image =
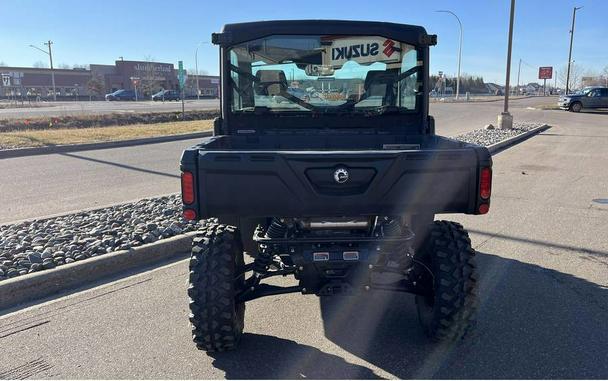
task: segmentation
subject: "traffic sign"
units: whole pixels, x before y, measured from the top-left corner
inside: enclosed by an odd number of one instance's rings
[[[184,88],[186,78],[185,77],[185,73],[183,67],[183,61],[178,61],[178,77],[180,88]]]
[[[553,67],[539,67],[539,79],[552,79]]]

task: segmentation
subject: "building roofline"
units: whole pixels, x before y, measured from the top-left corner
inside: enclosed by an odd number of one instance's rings
[[[50,71],[52,70],[49,68],[22,67],[0,66],[0,72],[25,70],[32,71]],[[82,68],[73,69],[53,68],[53,71],[57,72],[74,73],[90,73],[90,69]]]

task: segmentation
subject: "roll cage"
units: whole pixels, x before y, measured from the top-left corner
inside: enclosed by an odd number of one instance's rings
[[[259,134],[269,130],[289,128],[295,130],[316,130],[329,126],[333,129],[355,128],[360,129],[375,129],[379,133],[402,135],[432,133],[433,129],[432,122],[428,116],[428,102],[429,46],[436,45],[436,36],[427,34],[424,28],[417,26],[378,22],[323,20],[290,20],[229,24],[225,25],[223,31],[212,35],[212,42],[220,47],[221,93],[221,118],[217,121],[215,129],[217,134]],[[240,69],[231,64],[229,53],[231,48],[241,43],[274,35],[319,35],[319,34],[348,36],[367,35],[375,35],[396,40],[414,46],[418,52],[418,60],[421,64],[419,70],[422,92],[415,113],[398,113],[385,106],[371,118],[366,115],[349,115],[339,112],[349,108],[352,102],[347,102],[335,112],[318,114],[313,112],[308,115],[265,114],[261,108],[253,108],[251,113],[234,113],[231,109],[233,83],[230,72]],[[282,90],[280,96],[308,110],[315,111],[315,106]],[[402,78],[412,73],[406,72],[400,74]],[[380,124],[377,118],[382,118]]]

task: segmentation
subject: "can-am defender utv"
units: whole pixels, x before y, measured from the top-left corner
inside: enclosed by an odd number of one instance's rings
[[[221,117],[214,122],[214,136],[184,152],[181,161],[184,217],[194,220],[209,219],[194,241],[190,263],[189,294],[194,343],[203,351],[221,351],[236,348],[244,328],[245,302],[264,296],[295,292],[323,296],[392,291],[414,293],[420,321],[426,333],[433,339],[461,338],[475,314],[476,268],[468,234],[459,223],[433,220],[436,213],[485,214],[489,211],[492,161],[488,149],[435,135],[434,120],[429,114],[429,46],[436,44],[436,36],[427,34],[423,27],[377,22],[307,20],[258,22],[225,25],[222,33],[212,34],[212,41],[219,46],[221,66]],[[293,276],[298,284],[286,287],[267,284],[267,277]],[[244,251],[254,259],[245,262]]]

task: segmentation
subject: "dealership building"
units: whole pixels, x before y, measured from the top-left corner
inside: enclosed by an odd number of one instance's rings
[[[59,69],[15,67],[0,67],[0,73],[2,77],[0,84],[0,98],[32,98],[51,99],[53,94],[53,75],[54,73],[57,99],[103,99],[104,95],[120,89],[135,90],[142,96],[147,96],[163,89],[179,89],[177,70],[172,63],[118,60],[113,65],[90,64],[89,68]],[[197,93],[197,79],[201,97],[210,98],[219,97],[219,77],[206,75],[197,76],[192,73],[187,73],[184,90],[187,97],[195,97]]]

